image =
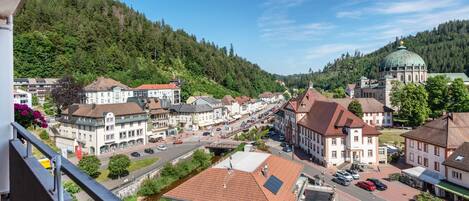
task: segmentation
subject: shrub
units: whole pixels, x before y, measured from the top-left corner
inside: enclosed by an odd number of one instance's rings
[[[401,175],[400,173],[393,173],[389,175],[389,177],[390,181],[396,181],[400,179]]]
[[[73,200],[77,200],[75,194],[81,191],[81,188],[73,182],[71,181],[67,181],[63,183],[64,190],[68,192],[71,196]]]
[[[128,156],[122,154],[118,154],[111,157],[108,165],[109,173],[108,177],[112,178],[116,178],[120,176],[123,176],[128,174],[128,169],[127,169],[130,165],[131,162]]]
[[[427,192],[424,192],[416,196],[416,201],[443,201],[443,199],[441,199]]]
[[[79,161],[78,166],[79,168],[91,177],[93,178],[97,178],[100,174],[99,169],[101,165],[101,163],[99,159],[96,156],[92,155],[88,155],[90,156],[85,156]]]
[[[44,140],[48,140],[49,138],[49,134],[46,132],[48,131],[42,130],[39,135],[40,139]]]

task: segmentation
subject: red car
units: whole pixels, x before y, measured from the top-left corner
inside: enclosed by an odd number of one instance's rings
[[[369,191],[375,191],[376,189],[376,187],[372,182],[368,181],[359,181],[356,185],[361,188]]]
[[[178,139],[174,141],[173,144],[183,144],[183,141],[180,139]]]

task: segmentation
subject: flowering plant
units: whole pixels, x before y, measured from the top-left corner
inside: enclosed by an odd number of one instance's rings
[[[38,111],[32,109],[28,106],[24,104],[14,104],[15,120],[18,123],[24,127],[27,128],[31,126],[35,127],[39,126],[43,128],[47,128],[47,123],[43,115]]]

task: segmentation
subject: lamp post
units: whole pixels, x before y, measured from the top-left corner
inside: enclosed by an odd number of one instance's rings
[[[2,98],[2,102],[0,105],[0,129],[0,157],[2,161],[0,164],[0,195],[8,193],[10,189],[9,186],[9,155],[8,142],[12,137],[13,131],[10,123],[14,121],[13,98],[13,16],[17,8],[21,1],[19,0],[0,0],[0,64],[1,68],[0,81],[0,95]]]

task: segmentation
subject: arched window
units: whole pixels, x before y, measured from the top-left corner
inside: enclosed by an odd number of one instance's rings
[[[418,82],[419,81],[417,73],[415,76],[415,80],[413,81]]]
[[[412,78],[411,75],[408,75],[408,80],[406,81],[410,82]]]
[[[404,75],[401,75],[400,79],[403,83],[404,81]]]

